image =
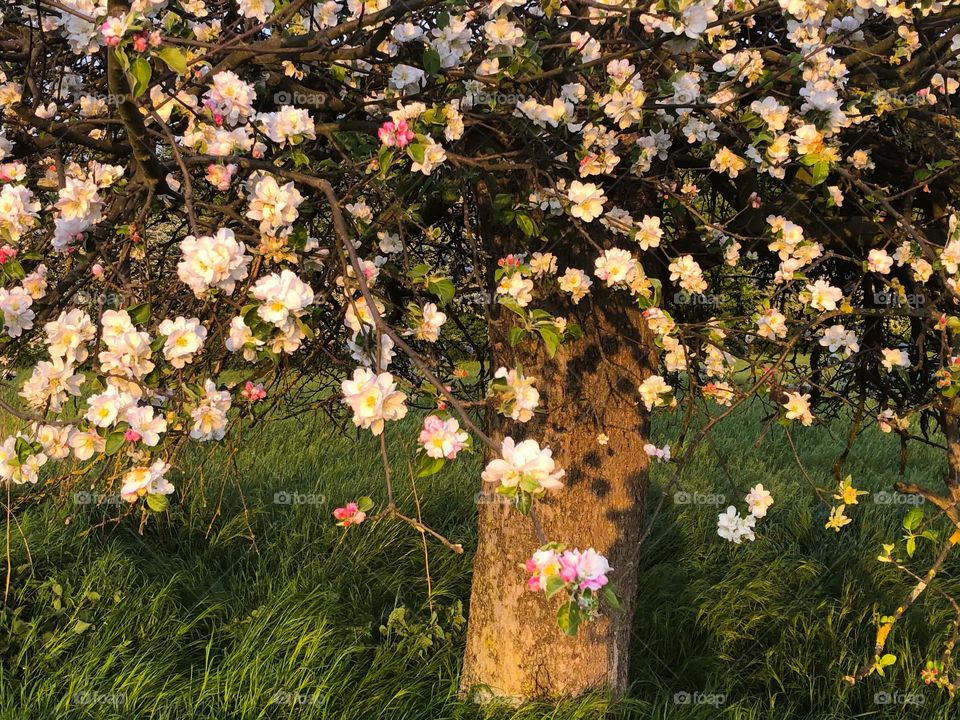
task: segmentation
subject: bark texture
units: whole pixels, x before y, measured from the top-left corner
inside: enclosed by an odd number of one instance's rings
[[[637,386],[655,367],[655,353],[650,332],[637,306],[601,295],[596,306],[584,301],[578,309],[586,336],[563,346],[553,360],[541,349],[519,353],[505,341],[512,314],[504,310],[492,316],[490,332],[494,366],[513,367],[518,360],[528,376],[536,377],[544,412],[522,427],[491,412],[490,433],[497,442],[507,433],[517,440],[532,438],[549,445],[566,474],[564,488],[535,503],[535,512],[547,539],[582,548],[591,546],[606,556],[614,570],[611,576],[624,601],[624,612],[607,607],[599,620],[583,624],[576,638],[567,637],[557,628],[555,615],[561,600],[528,591],[523,563],[540,545],[532,520],[510,506],[496,501],[495,487],[483,487],[479,509],[479,545],[475,561],[467,643],[460,690],[481,702],[496,697],[519,699],[571,696],[602,686],[621,693],[627,686],[631,625],[649,460],[643,448],[648,436],[648,414],[639,401]],[[606,447],[597,442],[599,432],[610,437]]]
[[[952,509],[954,514],[948,513],[955,524],[960,524],[960,513],[957,509],[957,505],[960,504],[960,397],[954,397],[946,402],[943,412],[943,428],[947,443],[948,470],[944,479]]]

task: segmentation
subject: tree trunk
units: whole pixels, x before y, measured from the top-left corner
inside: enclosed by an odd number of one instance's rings
[[[548,358],[541,343],[535,350],[510,347],[505,338],[513,313],[495,310],[489,326],[494,367],[521,364],[527,377],[535,377],[543,412],[523,426],[490,412],[490,434],[497,443],[507,434],[518,440],[532,438],[551,447],[560,467],[566,469],[565,487],[533,503],[546,540],[566,543],[570,547],[592,547],[607,557],[614,570],[611,577],[625,603],[623,612],[604,606],[601,618],[581,625],[577,637],[567,637],[556,626],[556,612],[561,600],[528,591],[523,563],[541,545],[532,520],[510,505],[496,502],[495,487],[485,486],[479,498],[479,544],[475,560],[466,651],[460,690],[482,702],[498,696],[515,700],[577,695],[599,687],[622,693],[627,688],[631,624],[648,473],[648,457],[642,448],[648,438],[649,416],[640,402],[637,387],[655,366],[656,355],[650,331],[638,308],[622,290],[618,295],[598,293],[592,306],[588,297],[578,308],[585,337],[563,345],[554,359]],[[610,437],[607,446],[597,442],[599,432]]]
[[[955,397],[945,401],[945,406],[942,413],[944,434],[946,439],[948,467],[944,480],[948,493],[948,500],[954,513],[948,514],[955,524],[960,524],[960,513],[957,509],[957,505],[960,504],[960,397]]]

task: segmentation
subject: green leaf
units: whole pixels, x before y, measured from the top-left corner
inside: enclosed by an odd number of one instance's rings
[[[906,542],[906,550],[909,557],[911,557],[914,555],[916,548],[916,540],[915,536],[910,536]]]
[[[121,68],[126,72],[130,70],[130,63],[128,57],[123,49],[119,47],[114,49],[114,55]]]
[[[142,57],[136,57],[130,65],[130,74],[133,80],[131,87],[131,91],[134,98],[138,97],[146,90],[149,85],[152,73],[150,63]]]
[[[526,314],[524,310],[517,302],[514,298],[508,295],[503,295],[498,299],[499,304],[515,313],[526,322]]]
[[[519,482],[519,487],[526,492],[533,494],[540,489],[540,484],[536,477],[529,474],[523,474]]]
[[[311,163],[309,156],[301,150],[297,149],[292,151],[291,156],[294,161],[295,167],[299,169],[309,167]]]
[[[812,168],[812,180],[811,184],[815,186],[825,181],[829,175],[830,165],[826,162],[816,162]]]
[[[426,145],[422,143],[412,143],[406,146],[406,150],[407,154],[414,162],[423,164]]]
[[[426,477],[435,474],[441,470],[445,462],[443,458],[432,458],[422,452],[418,457],[417,470],[417,477]]]
[[[261,321],[258,314],[259,304],[253,303],[244,306],[241,310],[241,315],[243,318],[244,322],[249,328],[254,329],[256,324]]]
[[[359,510],[366,513],[374,507],[374,502],[370,497],[366,496],[361,496],[357,501],[357,506]]]
[[[123,447],[125,440],[124,432],[114,431],[107,435],[105,446],[105,451],[107,455],[114,455]]]
[[[133,323],[139,325],[145,325],[149,320],[151,316],[151,307],[149,303],[141,303],[129,308],[127,311],[130,318]]]
[[[3,272],[12,280],[22,280],[26,274],[22,264],[17,260],[11,260],[3,265]]]
[[[148,494],[146,497],[146,503],[150,509],[156,512],[164,512],[169,506],[167,495],[157,494]]]
[[[536,233],[536,227],[530,216],[525,213],[518,212],[515,217],[516,224],[527,237],[533,237]]]
[[[525,515],[529,515],[532,505],[532,496],[525,492],[518,492],[516,500],[518,511]]]
[[[448,278],[439,278],[437,279],[432,279],[428,281],[428,287],[429,291],[437,296],[443,304],[449,303],[453,298],[455,294],[455,287],[452,281]]]
[[[581,621],[579,610],[574,602],[568,602],[559,607],[557,613],[557,625],[567,636],[576,636],[579,625]]]
[[[554,324],[537,327],[537,330],[544,342],[546,346],[548,354],[552,359],[555,356],[561,343],[561,337],[559,331]]]
[[[384,146],[380,149],[378,160],[381,178],[385,177],[395,155],[394,151]]]
[[[170,69],[180,75],[187,73],[187,63],[185,55],[179,49],[169,46],[165,46],[155,53]]]
[[[429,265],[421,263],[414,266],[408,271],[408,275],[411,279],[415,279],[425,277],[430,271]]]
[[[545,592],[547,598],[551,597],[564,588],[567,585],[559,575],[551,575],[547,581]]]
[[[33,449],[30,443],[24,437],[17,437],[15,443],[15,451],[18,461],[21,463],[25,462],[33,453]]]
[[[92,624],[78,619],[75,624],[73,630],[75,634],[82,634],[92,626]]]
[[[922,519],[923,511],[919,508],[913,508],[906,516],[903,522],[904,529],[911,531],[917,528]]]
[[[614,586],[608,583],[608,584],[601,588],[600,593],[604,600],[612,607],[618,610],[623,610],[622,602],[617,593]]]
[[[439,73],[441,66],[441,59],[439,54],[433,47],[427,47],[424,52],[423,57],[423,68],[425,72],[431,75],[435,75]]]
[[[508,330],[507,339],[511,347],[515,347],[524,340],[526,336],[526,332],[523,327],[513,326]]]

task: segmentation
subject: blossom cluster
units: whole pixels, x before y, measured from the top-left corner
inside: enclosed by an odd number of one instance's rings
[[[761,483],[752,488],[745,498],[749,513],[745,516],[741,516],[735,506],[730,506],[718,516],[717,532],[720,537],[736,544],[741,544],[743,540],[754,541],[755,537],[754,529],[758,520],[765,517],[769,508],[774,502],[770,492],[764,488]]]
[[[566,634],[575,635],[580,623],[594,619],[599,614],[601,597],[614,607],[620,608],[620,601],[609,580],[608,575],[612,569],[605,557],[591,548],[580,550],[576,548],[567,549],[562,545],[552,543],[540,548],[526,562],[525,568],[529,576],[527,584],[530,591],[544,593],[547,599],[559,594],[565,599],[558,611],[558,624]]]

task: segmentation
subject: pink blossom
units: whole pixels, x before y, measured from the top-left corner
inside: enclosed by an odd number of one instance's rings
[[[255,384],[251,381],[247,381],[244,388],[241,392],[241,396],[248,401],[252,403],[258,402],[266,397],[266,392],[262,384]]]
[[[545,590],[550,577],[559,577],[567,587],[568,591],[572,596],[587,590],[596,592],[609,583],[607,575],[611,569],[605,557],[596,552],[592,547],[582,551],[578,549],[567,550],[559,554],[553,550],[538,550],[531,558],[526,561],[525,568],[532,575],[528,580],[528,588],[532,591]]]
[[[589,589],[595,591],[605,586],[608,582],[607,574],[611,569],[605,557],[596,552],[593,548],[588,548],[581,553],[577,550],[571,551],[576,557],[577,576],[579,580],[579,589],[584,590]]]
[[[122,19],[117,17],[110,17],[100,26],[100,30],[106,44],[111,47],[118,47],[127,28]]]
[[[148,46],[148,41],[147,37],[143,34],[139,34],[134,37],[133,41],[132,46],[135,52],[142,53],[147,50]]]
[[[2,247],[0,247],[0,264],[4,264],[13,259],[17,255],[17,250],[9,245],[5,245]]]
[[[578,558],[572,553],[568,551],[563,553],[560,559],[560,570],[559,574],[562,580],[566,583],[571,583],[577,578],[578,574],[577,562]]]
[[[142,436],[139,432],[131,428],[125,431],[124,435],[124,439],[128,442],[134,443],[140,441]]]
[[[356,525],[364,521],[366,515],[363,511],[359,510],[358,505],[353,502],[349,502],[346,506],[337,508],[333,512],[334,517],[340,521],[336,524],[345,528],[351,525]]]
[[[220,165],[212,162],[207,169],[206,178],[209,183],[221,191],[225,191],[229,189],[234,175],[237,168],[236,164]]]
[[[547,585],[547,581],[549,577],[556,575],[559,569],[559,558],[554,550],[548,549],[542,549],[535,552],[532,557],[527,560],[525,565],[526,569],[531,575],[528,581],[528,590],[535,592],[545,590]]]
[[[406,122],[402,121],[395,123],[391,121],[386,121],[380,128],[377,134],[384,146],[402,148],[409,144],[416,136],[409,128]]]
[[[452,418],[444,420],[434,414],[426,417],[418,440],[429,458],[445,458],[452,461],[464,447],[469,437],[467,433],[461,430],[458,421]]]

